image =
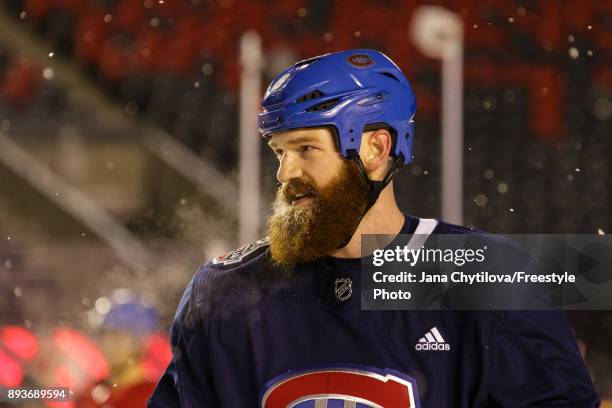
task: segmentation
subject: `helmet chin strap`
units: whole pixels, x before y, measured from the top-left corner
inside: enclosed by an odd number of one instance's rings
[[[369,189],[367,204],[352,232],[347,238],[337,249],[339,249],[347,245],[352,238],[365,215],[373,206],[386,186],[390,183],[404,161],[404,155],[401,153],[396,157],[391,166],[382,180],[371,180],[368,176],[362,161],[357,151],[353,149],[347,151],[348,155],[348,158],[354,162],[361,175],[368,185]]]

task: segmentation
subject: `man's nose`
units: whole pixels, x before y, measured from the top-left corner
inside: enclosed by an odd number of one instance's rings
[[[289,153],[285,153],[281,159],[277,173],[277,180],[281,183],[285,183],[292,179],[299,178],[303,177],[303,172],[301,167],[299,164],[299,159],[293,155]]]

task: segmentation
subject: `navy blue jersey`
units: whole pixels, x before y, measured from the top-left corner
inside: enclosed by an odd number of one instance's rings
[[[588,373],[581,359],[576,342],[564,313],[560,311],[362,311],[359,305],[360,259],[327,258],[301,265],[290,271],[275,268],[270,262],[266,240],[261,240],[215,260],[199,269],[181,299],[171,332],[174,357],[149,401],[149,407],[333,407],[598,407],[599,401]],[[433,233],[472,234],[470,229],[440,222]],[[354,295],[340,301],[335,290],[343,279],[351,279]],[[413,234],[419,219],[407,216],[402,233]]]

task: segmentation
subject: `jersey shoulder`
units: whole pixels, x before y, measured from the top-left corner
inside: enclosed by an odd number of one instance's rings
[[[269,241],[268,237],[264,237],[264,238],[251,242],[240,247],[214,259],[211,261],[211,265],[217,267],[238,267],[241,265],[259,257],[266,252],[269,245]]]
[[[268,251],[268,239],[264,238],[245,245],[216,258],[199,268],[193,279],[192,302],[195,307],[205,314],[215,309],[232,310],[239,310],[246,306],[252,306],[264,297],[271,290],[282,284],[286,271],[272,264]]]
[[[486,244],[493,250],[510,255],[525,257],[529,257],[528,252],[514,240],[501,234],[495,234],[477,229],[449,223],[438,219],[438,224],[432,234],[463,235],[467,235],[474,244],[479,243],[483,245]]]
[[[446,222],[442,220],[436,219],[438,223],[436,227],[433,232],[435,234],[455,234],[462,235],[467,234],[482,235],[490,235],[489,233],[473,228],[467,227]]]
[[[194,277],[194,287],[199,289],[213,285],[235,286],[239,288],[238,282],[251,278],[259,272],[271,268],[268,255],[268,239],[267,237],[244,245],[223,255],[217,257],[199,268]]]

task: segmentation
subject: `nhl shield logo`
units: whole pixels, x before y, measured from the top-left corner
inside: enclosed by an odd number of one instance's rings
[[[336,298],[340,301],[344,301],[350,298],[352,294],[352,282],[350,278],[339,278],[341,279],[336,279],[335,284],[335,294]]]

